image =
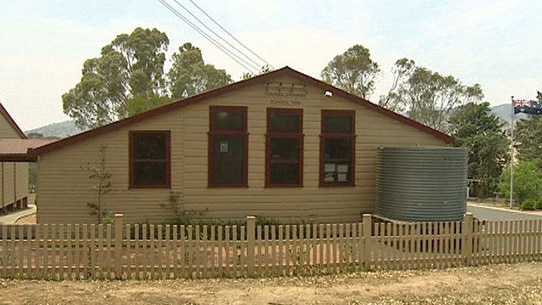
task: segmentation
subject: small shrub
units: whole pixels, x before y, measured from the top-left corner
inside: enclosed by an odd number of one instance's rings
[[[106,225],[109,224],[114,224],[115,220],[115,215],[113,213],[109,212],[107,212],[103,218],[102,221],[102,223]]]
[[[262,225],[260,226],[270,225],[268,226],[275,225],[280,225],[281,223],[278,219],[274,218],[266,217],[267,216],[256,215],[256,225]],[[245,222],[246,224],[246,219]]]
[[[97,223],[106,223],[103,221],[110,221],[111,216],[108,216],[109,212],[104,201],[104,196],[112,190],[111,181],[112,174],[107,171],[106,164],[106,153],[107,145],[102,145],[99,150],[100,154],[100,160],[98,165],[93,165],[89,163],[81,167],[82,170],[88,173],[88,178],[95,183],[91,188],[96,196],[96,200],[93,202],[88,202],[87,205],[91,210],[90,215],[95,215],[97,218]]]
[[[525,202],[524,200],[520,206],[520,209],[523,210],[535,210],[537,207],[539,200],[533,199],[526,199]]]
[[[542,209],[542,198],[540,198],[536,203],[535,209]]]
[[[168,204],[161,204],[162,207],[170,209],[173,213],[173,217],[163,224],[182,225],[203,225],[205,216],[208,212],[208,210],[189,210],[185,209],[184,203],[181,198],[181,194],[178,192],[171,191],[168,200]]]

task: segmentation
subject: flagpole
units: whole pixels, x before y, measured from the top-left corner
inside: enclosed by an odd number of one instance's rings
[[[510,171],[510,202],[509,204],[511,210],[513,206],[514,179],[514,114],[515,116],[514,109],[514,96],[511,96],[512,111],[511,112],[511,133],[510,131],[511,137],[511,150]]]

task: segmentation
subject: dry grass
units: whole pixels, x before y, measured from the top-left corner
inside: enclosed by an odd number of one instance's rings
[[[0,280],[0,304],[163,304],[260,304],[264,305],[309,304],[333,304],[342,305],[365,304],[524,304],[529,305],[542,304],[542,263],[525,263],[521,264],[497,265],[440,270],[404,271],[382,271],[314,277],[247,279],[174,280],[158,281],[88,281],[68,282]]]

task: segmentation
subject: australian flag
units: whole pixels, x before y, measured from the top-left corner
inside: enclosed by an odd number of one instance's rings
[[[539,101],[529,100],[519,99],[517,100],[513,100],[513,104],[514,114],[521,113],[529,114],[538,115],[542,114],[542,105]],[[542,97],[542,94],[539,92],[537,92],[538,96]]]

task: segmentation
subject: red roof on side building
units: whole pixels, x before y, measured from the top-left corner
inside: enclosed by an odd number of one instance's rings
[[[28,156],[28,150],[37,148],[53,142],[57,140],[45,139],[0,139],[0,162],[31,162],[35,161],[35,157]]]

